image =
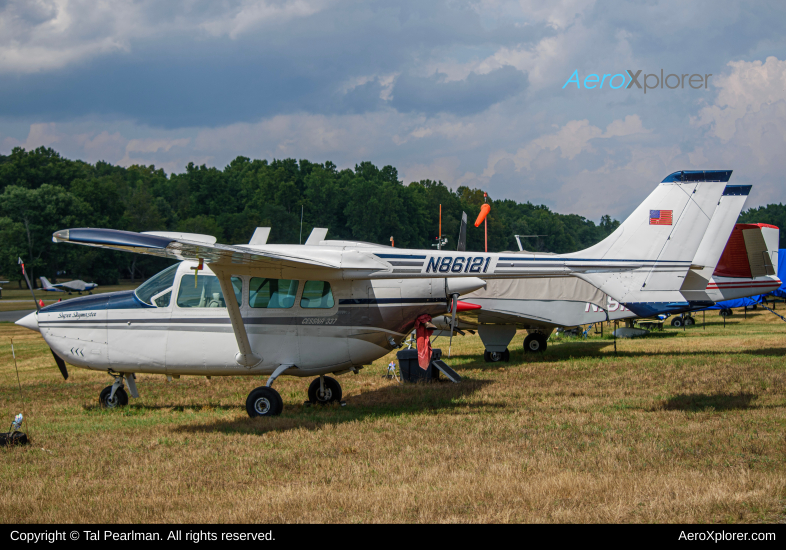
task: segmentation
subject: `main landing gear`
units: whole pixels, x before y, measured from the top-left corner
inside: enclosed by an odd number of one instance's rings
[[[671,322],[671,326],[679,328],[683,326],[691,326],[695,325],[695,321],[692,316],[688,315],[682,316],[677,316],[673,318]]]
[[[246,402],[246,411],[251,418],[263,416],[279,416],[283,410],[283,401],[279,393],[271,387],[273,381],[289,367],[283,368],[279,367],[272,375],[265,386],[259,387],[250,392]],[[330,377],[322,375],[312,381],[308,389],[309,403],[324,405],[341,401],[342,395],[342,390],[338,381]]]
[[[342,393],[341,387],[337,380],[330,377],[321,376],[310,383],[308,390],[308,394],[309,402],[313,404],[327,404],[341,401]]]
[[[547,338],[544,334],[540,333],[531,333],[525,338],[524,343],[524,348],[525,352],[537,353],[541,353],[545,351],[547,347]]]
[[[508,362],[510,358],[510,352],[506,348],[504,352],[494,351],[484,351],[484,358],[485,362],[499,362],[503,361]]]

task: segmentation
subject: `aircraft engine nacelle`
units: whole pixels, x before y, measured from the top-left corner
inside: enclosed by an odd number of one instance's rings
[[[476,277],[462,277],[456,278],[445,279],[445,293],[448,298],[454,294],[463,295],[486,287],[486,281]]]

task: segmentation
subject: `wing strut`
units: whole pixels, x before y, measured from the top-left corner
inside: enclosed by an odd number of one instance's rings
[[[218,278],[227,308],[239,350],[235,357],[236,362],[244,367],[251,368],[261,363],[262,358],[258,356],[252,351],[248,337],[239,307],[235,298],[235,293],[231,281],[231,274],[213,269]]]

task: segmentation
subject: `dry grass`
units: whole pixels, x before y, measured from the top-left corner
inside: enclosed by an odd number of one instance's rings
[[[162,376],[139,376],[140,397],[122,412],[97,409],[97,394],[111,378],[73,368],[71,379],[64,383],[40,337],[6,323],[0,329],[0,418],[8,422],[21,407],[8,341],[14,336],[33,445],[25,448],[2,449],[0,518],[12,522],[783,522],[786,498],[786,324],[769,313],[750,314],[744,323],[739,311],[725,329],[714,312],[708,329],[671,330],[647,339],[618,341],[617,357],[609,339],[556,341],[543,356],[524,355],[517,335],[510,363],[489,365],[482,361],[482,346],[477,336],[454,339],[454,357],[448,360],[465,379],[460,384],[398,385],[383,378],[388,356],[358,374],[341,377],[347,407],[314,408],[303,406],[308,379],[281,378],[276,384],[286,404],[281,418],[250,420],[242,407],[247,393],[263,380],[186,378],[167,384]]]

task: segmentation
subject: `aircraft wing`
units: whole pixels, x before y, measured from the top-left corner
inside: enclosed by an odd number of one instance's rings
[[[57,231],[53,235],[53,242],[68,242],[97,247],[138,253],[180,260],[203,260],[210,264],[233,266],[247,266],[253,268],[271,269],[292,268],[328,268],[339,269],[340,265],[328,261],[277,252],[263,251],[241,246],[234,246],[195,241],[167,236],[108,229],[77,228]]]

